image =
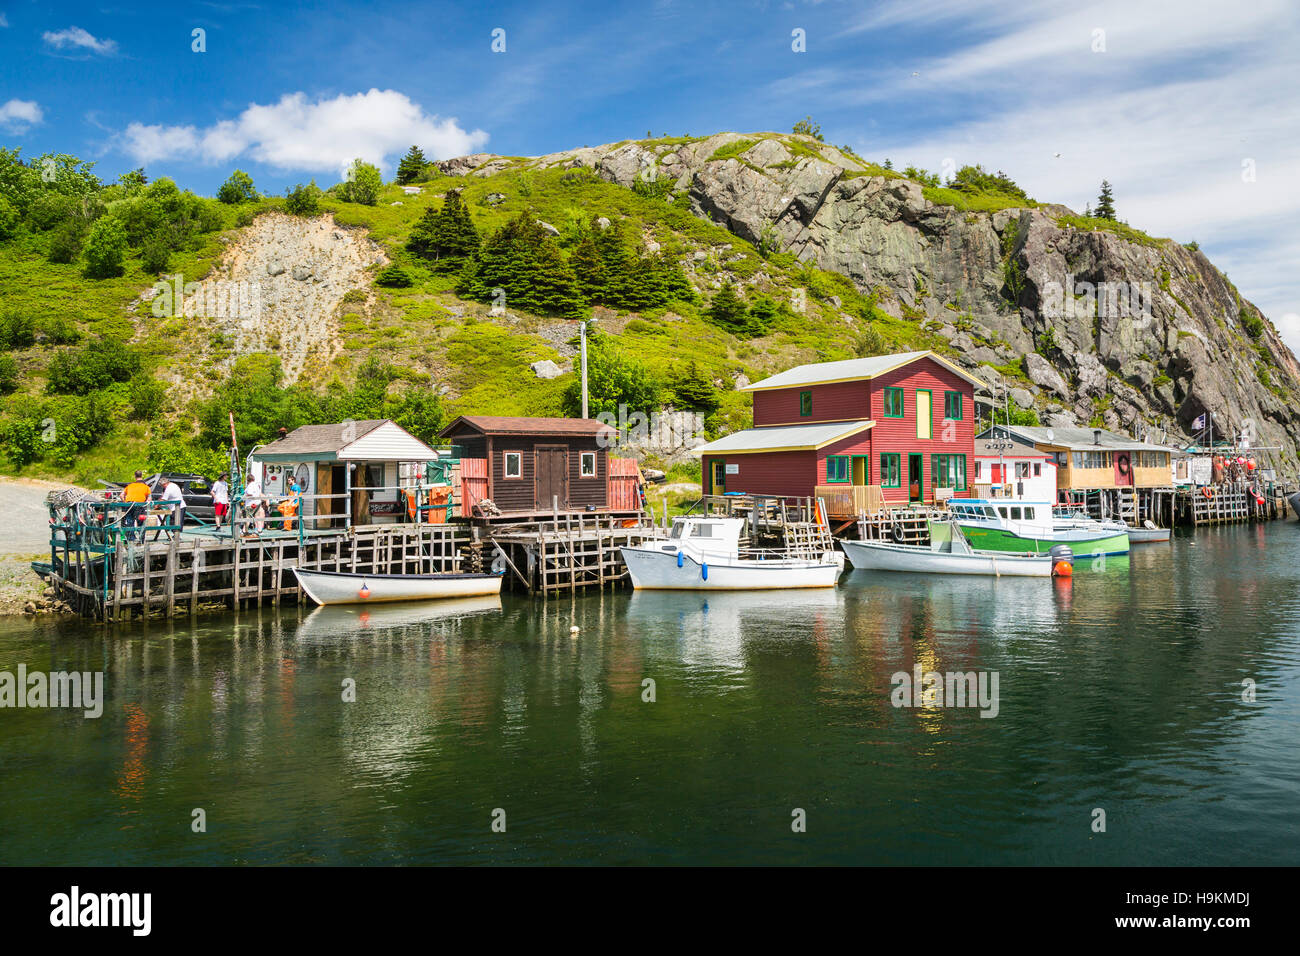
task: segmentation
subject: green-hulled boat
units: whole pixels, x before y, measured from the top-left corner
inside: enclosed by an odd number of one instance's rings
[[[1054,545],[1068,544],[1077,558],[1127,554],[1131,548],[1128,532],[1109,528],[1058,528],[1054,525],[1052,503],[1044,501],[1028,501],[1016,499],[953,499],[948,503],[954,521],[959,524],[970,546],[977,551],[1024,553],[1048,553]]]

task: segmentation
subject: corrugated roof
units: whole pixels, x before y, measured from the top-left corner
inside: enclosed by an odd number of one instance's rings
[[[928,357],[977,387],[988,388],[986,383],[930,350],[802,365],[785,371],[745,387],[740,391],[752,391],[836,382],[870,379]]]
[[[439,436],[448,437],[462,425],[467,425],[485,434],[528,434],[584,436],[597,434],[613,427],[594,419],[509,417],[501,416],[460,416],[441,431]]]
[[[790,450],[813,450],[873,427],[875,422],[871,420],[776,426],[753,428],[731,434],[692,450],[695,455]]]
[[[1145,443],[1128,436],[1088,427],[1054,427],[997,425],[987,431],[1007,432],[1012,436],[1036,444],[1041,444],[1081,451],[1098,449],[1107,450],[1144,450],[1173,452],[1178,450],[1165,446]]]
[[[360,437],[384,424],[387,420],[366,420],[360,421],[301,426],[284,437],[257,450],[257,455],[286,455],[309,454],[324,452],[337,452]]]

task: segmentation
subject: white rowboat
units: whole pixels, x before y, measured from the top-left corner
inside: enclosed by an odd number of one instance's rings
[[[293,568],[300,586],[313,601],[320,605],[365,604],[400,601],[414,601],[500,594],[502,576],[495,574],[450,573],[419,575],[377,574],[370,575]]]

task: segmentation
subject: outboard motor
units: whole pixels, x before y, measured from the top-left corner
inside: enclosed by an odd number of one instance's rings
[[[1053,575],[1061,577],[1072,577],[1074,555],[1071,547],[1065,544],[1057,544],[1051,548],[1049,554],[1051,562]]]

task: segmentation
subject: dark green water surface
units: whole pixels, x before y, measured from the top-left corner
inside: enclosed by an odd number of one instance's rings
[[[620,591],[544,600],[508,595],[486,608],[290,609],[108,629],[75,621],[0,619],[0,670],[105,670],[106,704],[98,721],[67,710],[0,710],[0,864],[739,863],[1300,864],[1300,528],[1293,522],[1198,531],[1077,573],[1072,582],[938,578],[853,571],[832,592],[703,595]],[[892,707],[890,676],[918,664],[931,671],[997,671],[1000,712],[990,720],[974,709]],[[205,810],[207,833],[191,831],[193,809]],[[792,832],[794,810],[806,811],[807,832]],[[505,811],[506,833],[491,830],[495,809]],[[1243,702],[1243,679],[1255,681],[1256,701]],[[1096,808],[1106,811],[1106,832],[1093,831]],[[355,680],[356,702],[343,701],[344,681]],[[645,679],[654,680],[655,702],[643,701]]]

